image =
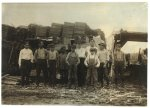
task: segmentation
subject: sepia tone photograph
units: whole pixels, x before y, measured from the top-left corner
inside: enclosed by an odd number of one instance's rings
[[[2,46],[1,67],[2,65],[1,74],[1,105],[69,105],[76,106],[80,105],[109,106],[147,106],[147,83],[148,35],[148,2],[95,2],[87,3],[2,3]]]

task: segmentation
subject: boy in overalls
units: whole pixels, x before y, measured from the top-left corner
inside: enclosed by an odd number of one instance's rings
[[[90,50],[90,54],[86,57],[84,64],[85,64],[87,68],[87,73],[86,80],[87,88],[90,84],[91,85],[95,87],[95,85],[97,81],[98,76],[97,75],[97,69],[100,65],[100,61],[99,61],[98,57],[95,52],[96,52],[96,49],[95,48],[91,48]]]
[[[72,45],[71,50],[71,52],[69,52],[66,58],[66,63],[67,63],[69,67],[68,80],[68,88],[71,88],[71,86],[74,82],[75,85],[75,89],[76,88],[78,83],[77,76],[77,66],[80,62],[80,60],[77,53],[75,51],[76,46],[74,45]]]

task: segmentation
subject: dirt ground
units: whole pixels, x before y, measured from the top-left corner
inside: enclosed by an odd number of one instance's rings
[[[47,105],[100,105],[98,106],[107,105],[112,105],[119,106],[117,105],[126,106],[146,106],[147,104],[147,90],[145,87],[133,84],[126,83],[124,88],[118,87],[120,88],[115,88],[115,87],[112,83],[109,88],[102,88],[98,86],[94,90],[92,87],[87,89],[83,87],[83,88],[72,89],[68,89],[65,87],[60,86],[62,85],[57,85],[57,86],[53,88],[51,87],[45,87],[41,84],[42,85],[38,88],[37,89],[35,84],[33,84],[26,88],[23,88],[18,85],[12,84],[2,84],[2,104],[8,105],[12,104],[13,105],[44,105],[42,104]]]

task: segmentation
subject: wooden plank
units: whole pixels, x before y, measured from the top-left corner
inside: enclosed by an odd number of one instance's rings
[[[9,74],[4,74],[6,75],[2,76],[2,80],[3,79],[9,76]]]
[[[4,80],[9,81],[16,81],[16,83],[19,79],[8,77],[6,77],[6,78],[2,80],[6,81]]]
[[[16,85],[17,82],[13,81],[2,81],[2,84],[11,85]]]
[[[21,79],[21,76],[8,76],[8,78],[19,80]]]

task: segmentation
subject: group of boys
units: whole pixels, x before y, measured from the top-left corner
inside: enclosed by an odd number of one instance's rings
[[[29,83],[29,79],[31,68],[32,63],[35,62],[36,66],[36,84],[38,88],[40,81],[40,73],[43,72],[44,82],[44,86],[49,85],[53,87],[56,85],[56,71],[59,71],[61,78],[61,83],[67,85],[69,89],[73,87],[72,86],[75,88],[79,86],[84,86],[88,87],[91,86],[95,87],[95,84],[96,86],[98,81],[102,88],[104,85],[104,81],[102,80],[106,80],[106,83],[108,87],[109,85],[109,74],[111,65],[107,65],[112,61],[108,52],[106,49],[106,46],[104,42],[99,43],[99,47],[96,47],[95,44],[94,40],[91,40],[89,46],[85,48],[83,48],[79,42],[78,47],[77,49],[75,44],[74,43],[71,47],[71,51],[69,52],[66,51],[66,47],[62,47],[59,53],[58,52],[55,48],[54,44],[47,45],[47,49],[44,48],[44,46],[43,42],[39,42],[39,48],[35,50],[34,56],[32,51],[29,47],[29,43],[24,44],[24,49],[21,50],[19,56],[19,66],[21,70],[21,84],[22,86],[30,84]],[[119,45],[118,48],[116,52],[115,51],[112,65],[113,64],[115,72],[115,83],[117,86],[119,75],[121,75],[122,83],[121,83],[123,86],[123,80],[122,71],[125,62],[124,55],[121,51]]]

